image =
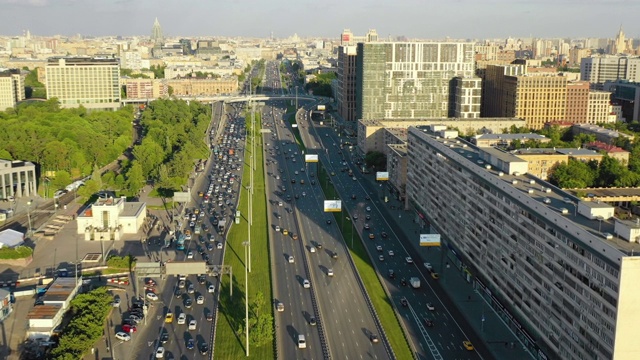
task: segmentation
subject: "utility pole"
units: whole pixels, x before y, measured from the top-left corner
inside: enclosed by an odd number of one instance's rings
[[[245,325],[246,347],[246,356],[249,357],[249,332],[248,311],[249,306],[248,301],[248,278],[247,255],[247,249],[250,245],[249,242],[242,242],[245,247],[244,251],[245,259]]]

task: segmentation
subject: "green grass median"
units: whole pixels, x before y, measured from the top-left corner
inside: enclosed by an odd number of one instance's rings
[[[291,125],[296,124],[297,124],[296,118],[295,115],[296,115],[296,111],[295,106],[289,106],[287,107],[287,111],[285,115]],[[296,142],[301,149],[301,150],[306,151],[306,148],[302,140],[300,132],[298,128],[292,126],[292,131],[294,135]]]
[[[342,234],[360,276],[378,315],[379,319],[397,359],[413,359],[414,357],[407,341],[407,339],[389,299],[377,275],[376,271],[356,230],[350,218],[348,220],[346,213],[334,213],[335,219],[338,225],[341,229]],[[333,185],[332,178],[322,166],[318,166],[318,178],[321,186],[327,199],[338,199],[339,195]]]
[[[246,358],[245,337],[243,326],[245,315],[245,262],[243,242],[248,240],[248,223],[249,217],[248,206],[250,178],[250,169],[248,164],[250,153],[246,153],[240,199],[238,209],[241,213],[241,219],[240,224],[233,224],[227,238],[225,253],[224,264],[232,266],[233,280],[227,275],[222,276],[220,299],[214,355],[215,359],[235,359]],[[257,128],[255,132],[256,136],[248,136],[245,151],[250,152],[252,139],[256,139],[256,168],[254,172],[253,219],[251,230],[251,271],[248,282],[249,304],[255,300],[258,293],[263,293],[265,301],[259,306],[256,312],[263,314],[267,312],[273,314],[273,308],[270,300],[272,296],[271,281],[265,190],[265,181],[263,167],[263,152],[261,137],[259,133],[260,121],[256,121]],[[274,344],[272,340],[261,346],[256,346],[251,339],[249,349],[250,359],[274,359]],[[233,295],[229,296],[231,287],[233,287]]]

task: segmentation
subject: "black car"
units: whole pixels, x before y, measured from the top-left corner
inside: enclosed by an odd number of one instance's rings
[[[383,238],[387,238],[388,236],[389,235],[385,232],[381,232],[381,237]]]
[[[184,301],[184,307],[188,309],[192,307],[192,303],[193,303],[191,298],[186,298]]]
[[[203,344],[202,342],[199,348],[199,352],[200,350],[201,355],[205,355],[207,354],[209,349],[207,344],[203,342]]]
[[[404,307],[407,307],[408,306],[408,302],[406,298],[404,297],[403,297],[400,302],[402,303],[400,304]]]
[[[315,317],[310,317],[309,322],[310,325],[315,326],[317,323]]]
[[[198,276],[198,283],[201,284],[205,284],[206,280],[206,277],[204,276]]]
[[[161,335],[160,340],[162,344],[163,342],[163,344],[168,342],[169,338],[169,334],[167,332],[163,332]]]
[[[182,296],[182,291],[180,289],[176,289],[174,293],[175,297],[177,297],[178,298]]]
[[[403,286],[407,286],[407,282],[406,279],[402,278],[401,281],[401,285]]]
[[[395,274],[394,270],[390,269],[388,272],[389,278],[393,279],[395,278]]]
[[[292,184],[295,184],[296,182],[295,178],[294,180],[293,178],[291,181]]]
[[[323,248],[323,245],[320,243],[316,243],[316,247],[319,251],[320,250]]]
[[[366,200],[370,200],[370,196],[367,195],[365,198]]]
[[[428,327],[433,327],[434,325],[433,321],[428,319],[425,319],[425,325]]]
[[[356,195],[354,194],[352,194],[351,197],[351,199],[355,200],[356,199]]]
[[[329,226],[332,222],[330,219],[327,219],[326,222]]]

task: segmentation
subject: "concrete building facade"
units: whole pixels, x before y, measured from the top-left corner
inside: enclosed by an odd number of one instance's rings
[[[5,111],[6,109],[15,107],[18,102],[25,99],[25,95],[24,78],[19,69],[10,69],[4,70],[0,69],[0,111]]]
[[[590,83],[586,81],[571,81],[567,83],[567,93],[566,110],[565,121],[573,123],[584,123],[588,119],[588,115]]]
[[[336,98],[339,115],[346,121],[356,121],[356,68],[357,50],[356,46],[339,46],[338,50],[337,69],[338,67],[337,78],[337,93]]]
[[[506,174],[487,167],[473,148],[430,135],[420,129],[411,127],[408,136],[408,154],[407,199],[433,233],[439,233],[447,260],[477,286],[479,292],[519,337],[525,347],[542,359],[606,359],[629,360],[640,357],[640,349],[637,345],[637,327],[640,317],[636,304],[639,296],[640,266],[639,245],[619,237],[605,237],[603,233],[614,234],[613,208],[605,204],[581,201],[562,191],[524,174]]]
[[[474,56],[473,43],[421,42],[393,42],[385,43],[378,42],[374,43],[359,43],[357,50],[356,77],[356,118],[365,120],[383,118],[448,118],[450,99],[450,82],[455,77],[474,77]]]
[[[616,123],[617,117],[613,111],[613,108],[611,104],[611,93],[606,91],[589,91],[589,98],[587,110],[587,123],[593,124],[604,123]]]
[[[88,109],[102,109],[115,110],[120,107],[120,88],[119,84],[120,70],[118,59],[112,58],[67,57],[69,58],[49,58],[46,67],[46,87],[48,99],[57,98],[62,108],[70,108],[82,106]]]
[[[237,77],[230,77],[226,78],[219,78],[215,79],[211,78],[196,78],[174,79],[166,80],[166,84],[173,89],[173,95],[180,96],[218,95],[234,93],[238,91],[238,81]]]
[[[620,80],[615,81],[607,81],[603,86],[604,90],[612,93],[612,99],[620,108],[621,115],[617,118],[624,118],[628,122],[640,120],[640,82],[631,82]]]
[[[603,85],[606,81],[627,80],[633,82],[640,82],[640,57],[633,57],[622,55],[598,55],[589,57],[582,58],[580,67],[582,80],[588,81],[592,84],[592,88],[599,90],[603,89]]]
[[[0,199],[6,199],[12,196],[16,198],[24,197],[28,197],[37,192],[37,181],[35,164],[25,161],[14,160],[14,161],[0,159]]]
[[[456,77],[452,80],[453,94],[451,98],[453,102],[450,106],[449,113],[451,117],[467,119],[480,118],[480,113],[482,90],[482,82],[481,78],[475,77],[468,78]]]
[[[125,197],[119,198],[101,197],[88,209],[79,215],[76,220],[78,234],[84,234],[85,240],[90,241],[102,241],[121,240],[124,234],[136,234],[143,224],[146,217],[146,204],[139,202],[127,202]]]
[[[151,100],[168,96],[168,87],[164,79],[127,79],[123,82],[125,83],[126,93],[128,99],[147,99]]]

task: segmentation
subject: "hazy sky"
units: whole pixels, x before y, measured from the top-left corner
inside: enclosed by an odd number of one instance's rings
[[[149,35],[155,18],[159,18],[164,34],[170,36],[245,36],[268,37],[272,31],[275,37],[288,37],[295,33],[301,36],[319,36],[337,38],[344,28],[349,28],[357,35],[363,35],[370,28],[376,29],[381,37],[404,35],[410,38],[442,39],[446,37],[457,38],[551,37],[614,37],[621,23],[628,37],[640,37],[638,17],[640,13],[640,0],[0,0],[0,35],[19,35],[27,29],[34,35],[55,35]]]

